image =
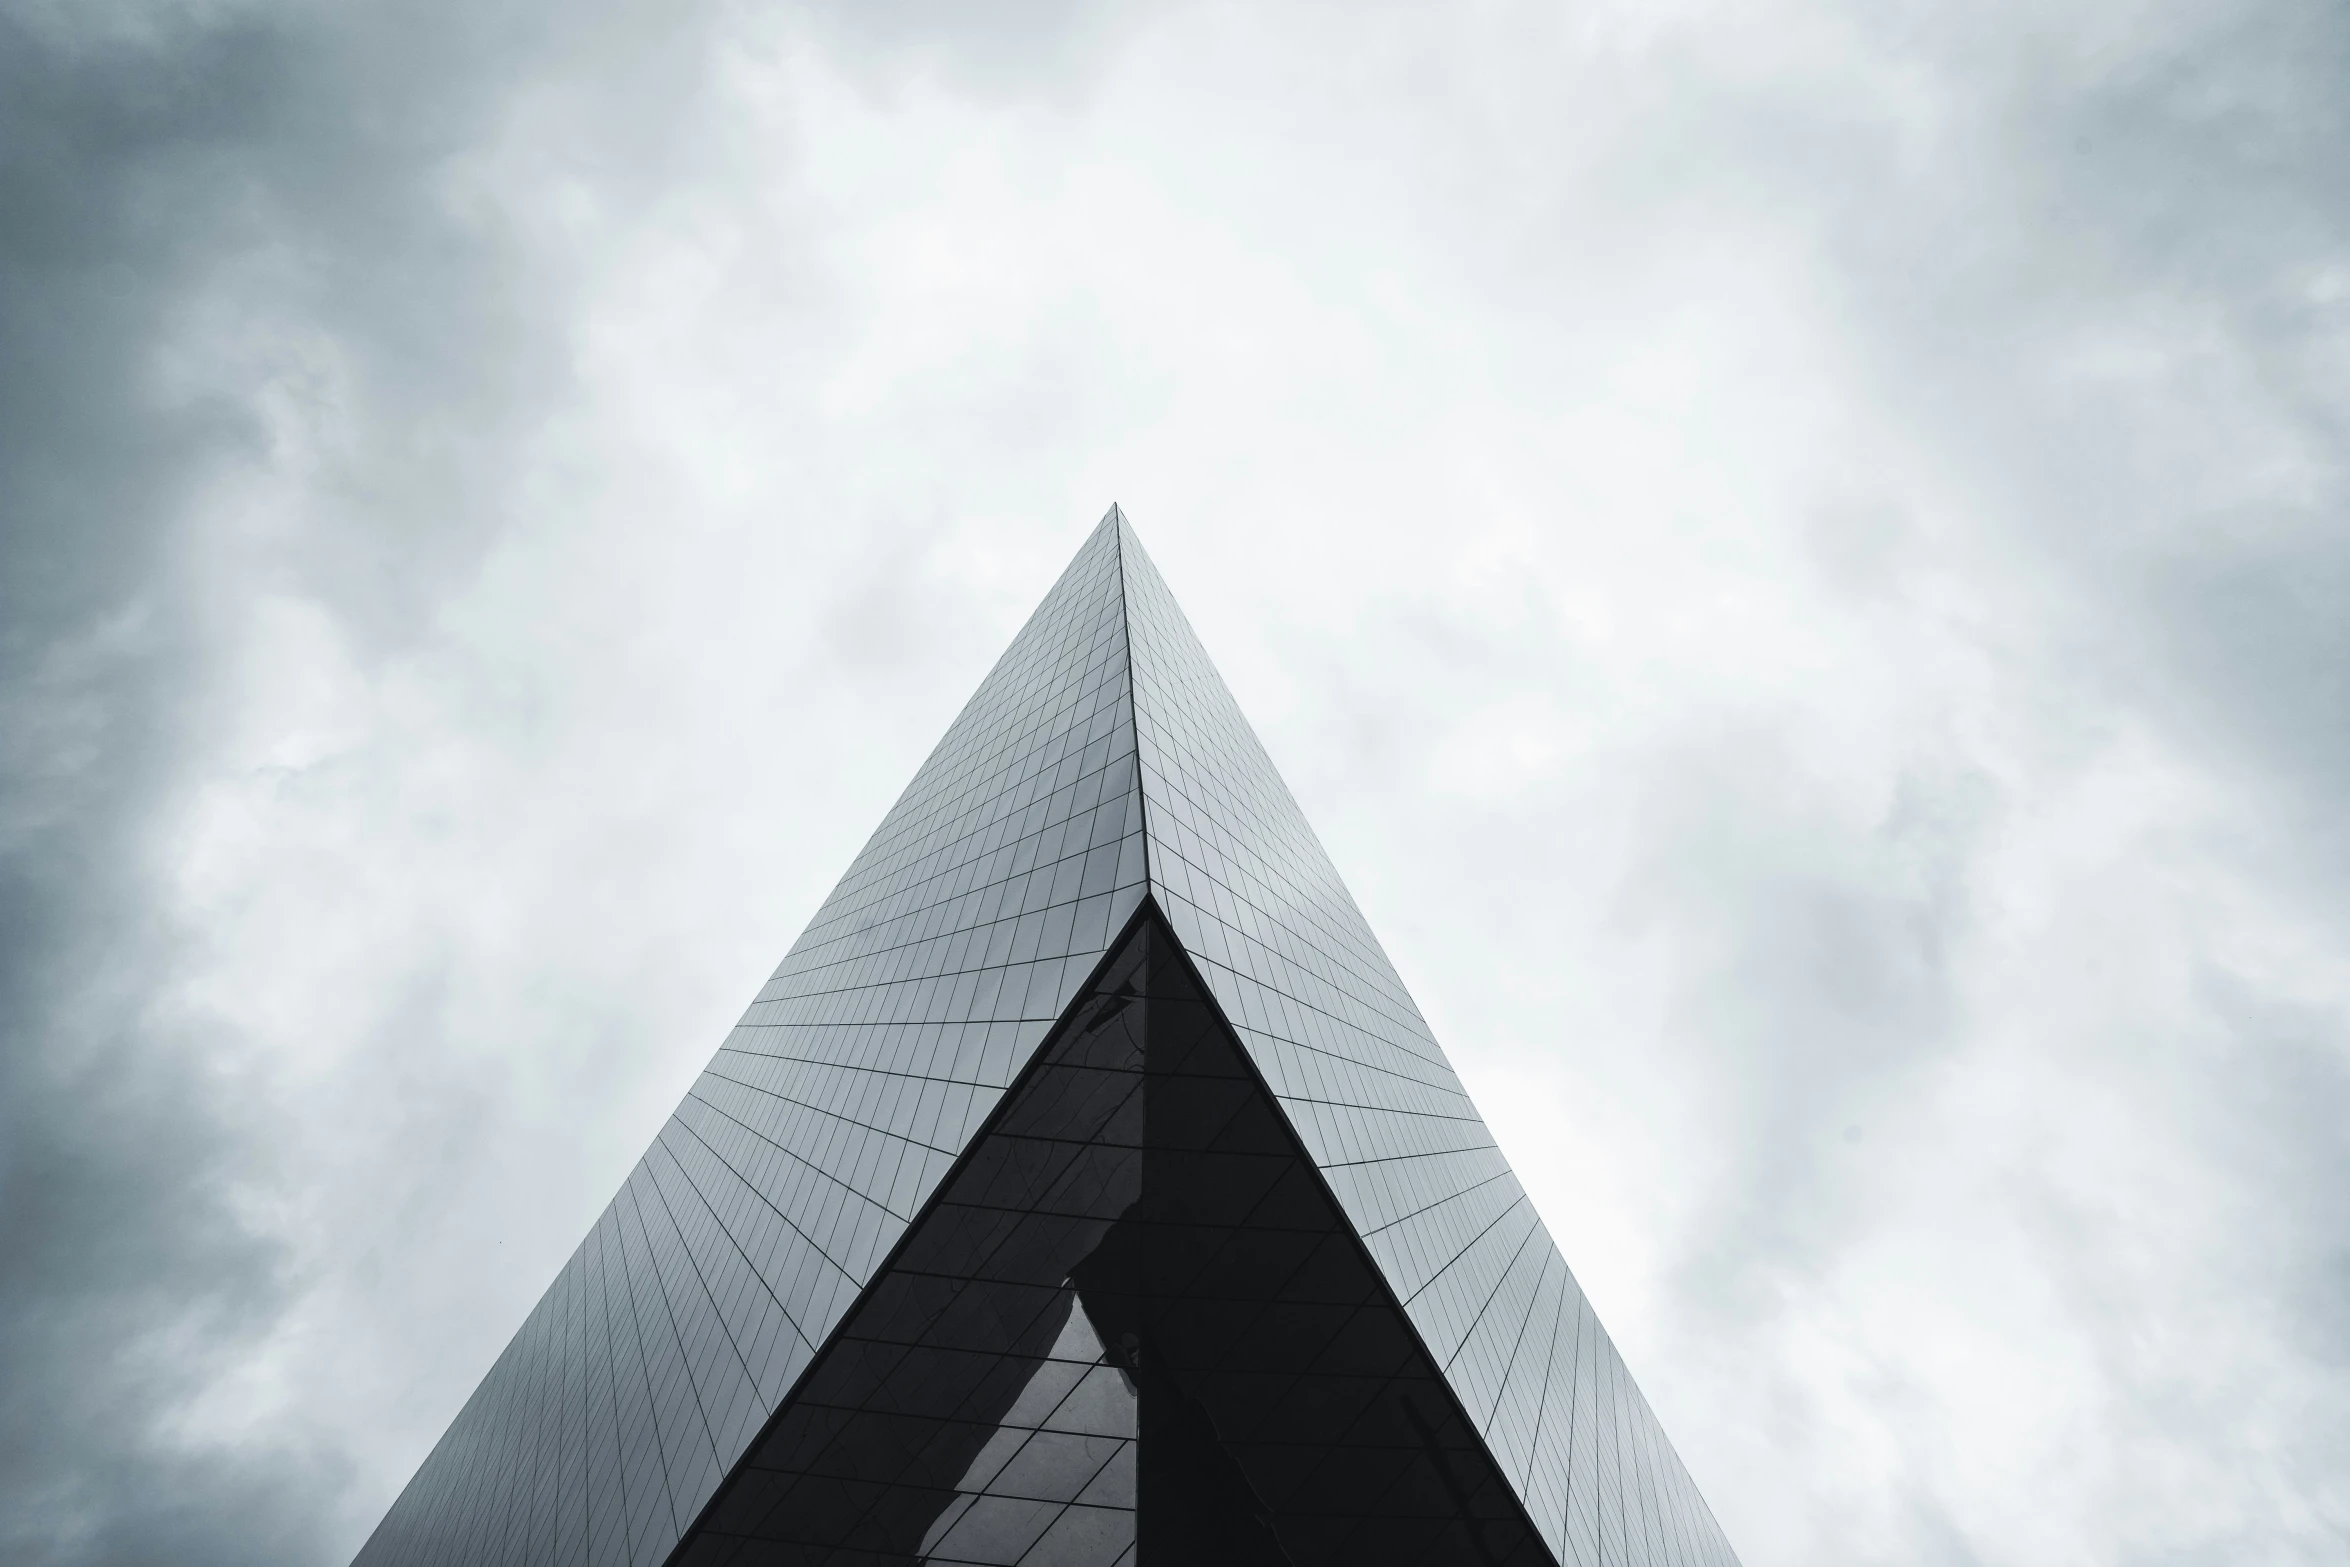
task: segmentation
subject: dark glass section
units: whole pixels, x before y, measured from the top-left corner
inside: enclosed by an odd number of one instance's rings
[[[1208,1562],[1546,1564],[1552,1560],[1292,1131],[1155,914],[1146,989],[1145,1163],[1142,1199],[1076,1276],[1089,1311],[1112,1343],[1130,1348],[1142,1394],[1142,1567]]]
[[[948,1562],[1050,1567],[1372,1564],[1551,1564],[1552,1558],[1154,910],[1145,912],[1061,1033],[1014,1092],[680,1551],[693,1566]]]
[[[1137,1398],[1131,1377],[1107,1352],[1071,1278],[1136,1203],[1143,1186],[1144,1104],[1142,982],[1151,946],[1130,935],[966,1156],[680,1549],[680,1563],[864,1564],[967,1563],[1108,1567],[1134,1553]]]

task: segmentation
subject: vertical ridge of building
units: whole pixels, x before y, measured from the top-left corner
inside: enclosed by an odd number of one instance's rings
[[[1125,548],[1131,526],[1118,503],[1113,502],[1100,525],[1111,528],[1116,544],[1118,560],[1117,578],[1120,628],[1126,661],[1129,703],[1133,702],[1133,645],[1129,596],[1126,583]],[[1146,892],[1150,884],[1149,807],[1147,794],[1140,785],[1138,758],[1137,805],[1142,832],[1143,873]]]

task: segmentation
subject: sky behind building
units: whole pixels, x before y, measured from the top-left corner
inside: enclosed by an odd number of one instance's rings
[[[1125,504],[1747,1562],[2332,1561],[2350,1530],[2350,897],[2345,408],[2350,408],[2350,23],[2324,5],[1394,7],[789,6],[129,4],[0,7],[0,1368],[0,1545],[28,1562],[339,1562],[355,1549],[1095,517]]]

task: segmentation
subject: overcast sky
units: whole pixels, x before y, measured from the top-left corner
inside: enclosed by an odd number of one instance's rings
[[[0,1557],[29,1564],[339,1564],[358,1546],[981,675],[1110,501],[1124,504],[1482,1107],[1747,1563],[2340,1563],[2350,1551],[2350,14],[2330,0],[2130,3],[1008,4],[0,0]]]

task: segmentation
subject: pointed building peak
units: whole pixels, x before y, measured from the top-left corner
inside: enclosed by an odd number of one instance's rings
[[[1115,590],[1123,614],[1124,586],[1123,556],[1125,543],[1132,534],[1131,522],[1117,503],[1113,501],[1097,522],[1078,552],[1080,558],[1101,546],[1101,541],[1107,540],[1110,551],[1120,564],[1112,574]]]
[[[1662,1567],[1736,1567],[1729,1549],[1431,1032],[1127,518],[1113,502],[989,673],[362,1552],[361,1567],[490,1567],[549,1560],[626,1567],[797,1559],[871,1531],[886,1492],[898,1532],[863,1560],[1122,1567],[1194,1559],[1485,1567],[1634,1560]],[[1146,1275],[1131,1239],[1230,1232],[1310,1238],[1316,1263],[1218,1282],[1161,1258]],[[1268,1291],[1284,1336],[1249,1349],[1227,1304]],[[1346,1356],[1369,1406],[1331,1423]],[[980,1416],[953,1375],[991,1388]],[[1134,963],[1170,981],[1128,988]],[[1362,1454],[1305,1461],[1335,1441]]]

